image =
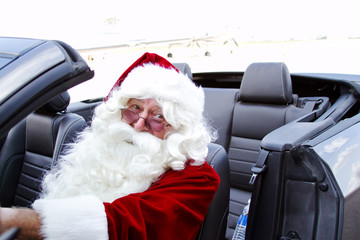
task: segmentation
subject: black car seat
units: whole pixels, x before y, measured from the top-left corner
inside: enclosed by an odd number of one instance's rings
[[[220,185],[210,205],[206,216],[203,222],[197,238],[199,240],[223,240],[225,237],[229,207],[230,183],[229,164],[227,154],[223,146],[215,143],[211,143],[207,146],[209,151],[206,159],[208,163],[218,174],[221,180]],[[192,74],[190,66],[186,63],[173,63],[174,66],[180,71],[185,74],[192,80]]]
[[[210,143],[208,146],[209,151],[206,159],[208,164],[217,172],[221,180],[219,187],[210,205],[206,216],[203,222],[197,238],[199,240],[223,240],[225,237],[229,207],[230,180],[229,169],[229,164],[226,151],[220,144]]]
[[[50,169],[61,152],[63,151],[66,144],[74,140],[77,131],[81,131],[86,125],[85,120],[77,114],[67,113],[66,109],[70,101],[70,97],[67,91],[53,98],[53,99],[38,110],[19,123],[9,132],[0,154],[0,204],[4,207],[16,206],[23,207],[29,207],[38,196],[40,192],[40,182],[46,170]]]
[[[291,78],[287,66],[283,63],[253,63],[246,69],[241,83],[239,95],[239,101],[234,105],[231,133],[230,141],[228,151],[231,184],[230,193],[230,208],[228,224],[227,236],[230,240],[239,216],[244,206],[248,201],[251,196],[252,186],[248,183],[252,175],[251,168],[258,158],[261,141],[268,133],[310,112],[314,106],[308,107],[299,106],[297,102],[299,99],[297,95],[293,94]]]
[[[231,130],[232,126],[233,116],[234,107],[237,102],[239,98],[239,89],[231,88],[204,88],[205,96],[205,114],[212,127],[216,128],[218,133],[218,137],[215,142],[216,143],[221,145],[227,150],[228,150],[231,138]]]
[[[186,76],[192,80],[193,79],[192,72],[190,66],[186,63],[172,63],[174,67],[175,67],[181,72],[186,75],[188,75]]]

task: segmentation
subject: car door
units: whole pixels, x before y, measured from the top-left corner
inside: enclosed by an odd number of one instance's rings
[[[94,74],[85,62],[75,50],[65,43],[58,41],[1,37],[0,42],[0,138],[3,138],[9,130],[12,127],[27,115],[45,103],[58,94],[80,83],[92,78]]]

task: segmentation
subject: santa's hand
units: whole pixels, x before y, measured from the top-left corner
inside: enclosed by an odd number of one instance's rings
[[[0,233],[3,233],[12,228],[17,227],[21,230],[18,236],[18,239],[42,239],[40,232],[41,221],[38,214],[34,210],[25,208],[0,208]],[[12,234],[10,231],[6,233]],[[16,232],[16,229],[11,230]]]

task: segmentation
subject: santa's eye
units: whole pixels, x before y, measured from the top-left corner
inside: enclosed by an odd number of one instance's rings
[[[154,115],[153,113],[153,118],[156,119],[160,120],[164,120],[164,116],[163,115],[159,113],[155,113]]]
[[[136,104],[134,104],[128,107],[130,108],[128,109],[133,110],[141,110],[140,106]]]

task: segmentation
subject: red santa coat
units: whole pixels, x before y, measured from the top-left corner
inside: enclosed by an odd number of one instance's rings
[[[162,175],[161,179],[155,183],[145,192],[133,194],[118,199],[111,203],[104,203],[107,217],[109,237],[110,240],[121,239],[153,240],[164,239],[181,240],[194,239],[206,214],[210,203],[219,186],[220,180],[216,172],[206,163],[201,166],[194,166],[188,165],[183,171],[169,171]]]
[[[36,200],[33,206],[42,218],[42,225],[41,229],[43,236],[47,239],[112,239],[130,239],[143,240],[159,239],[186,240],[195,238],[206,213],[220,182],[219,175],[206,163],[200,166],[187,165],[185,169],[181,171],[170,170],[161,176],[160,180],[151,185],[149,189],[141,193],[132,194],[118,199],[111,203],[102,203],[97,197],[90,195],[64,199],[46,200]]]

